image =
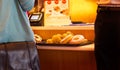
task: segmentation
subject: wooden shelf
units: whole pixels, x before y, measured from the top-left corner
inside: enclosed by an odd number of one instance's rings
[[[80,46],[37,46],[38,49],[42,49],[51,50],[61,50],[74,51],[94,51],[94,44],[88,44],[90,45]]]
[[[94,30],[94,25],[89,25],[85,26],[32,26],[32,29],[35,30]]]

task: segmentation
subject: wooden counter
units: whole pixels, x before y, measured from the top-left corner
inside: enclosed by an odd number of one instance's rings
[[[72,46],[63,46],[65,47],[61,46],[37,46],[40,60],[41,68],[39,69],[44,70],[96,70],[96,65],[94,53],[94,44],[90,44],[90,45],[71,47]]]
[[[96,65],[94,53],[94,44],[88,44],[90,45],[80,46],[63,46],[65,47],[61,46],[37,46],[38,51],[40,60],[40,65],[41,65],[40,69],[43,70],[96,70]],[[35,34],[36,34],[40,35],[43,39],[44,40],[51,38],[54,34],[59,34],[57,33],[62,34],[66,32],[66,31],[70,31],[74,33],[75,34],[80,34],[84,35],[86,39],[93,41],[94,41],[94,26],[92,25],[87,25],[85,26],[33,26],[32,28]]]

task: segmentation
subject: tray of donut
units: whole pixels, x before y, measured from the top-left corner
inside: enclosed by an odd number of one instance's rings
[[[41,45],[52,46],[81,46],[91,44],[93,43],[93,41],[87,40],[84,36],[80,34],[76,34],[76,35],[69,31],[65,32],[67,33],[59,34],[54,34],[51,38],[46,40],[42,40],[42,37],[40,35],[36,34],[34,34],[34,37],[37,45]]]

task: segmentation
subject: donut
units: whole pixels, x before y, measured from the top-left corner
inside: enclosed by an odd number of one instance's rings
[[[52,39],[47,39],[46,43],[49,44],[53,44],[53,43]]]
[[[60,43],[61,44],[65,44],[70,43],[68,42],[72,39],[73,35],[70,34],[68,35],[61,40]]]
[[[42,40],[42,39],[39,35],[35,34],[34,35],[34,36],[36,43],[40,43]]]
[[[56,34],[52,36],[52,40],[54,44],[59,44],[61,40],[61,35],[60,34]]]
[[[83,35],[77,35],[73,36],[74,37],[70,40],[69,44],[81,44],[79,43],[83,42],[84,38],[85,39]]]

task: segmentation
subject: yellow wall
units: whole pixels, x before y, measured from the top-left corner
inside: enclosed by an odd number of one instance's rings
[[[69,6],[70,4],[70,16],[72,21],[75,22],[79,22],[80,21],[92,23],[95,21],[96,17],[96,11],[97,7],[96,0],[70,0],[69,4],[70,2]]]

